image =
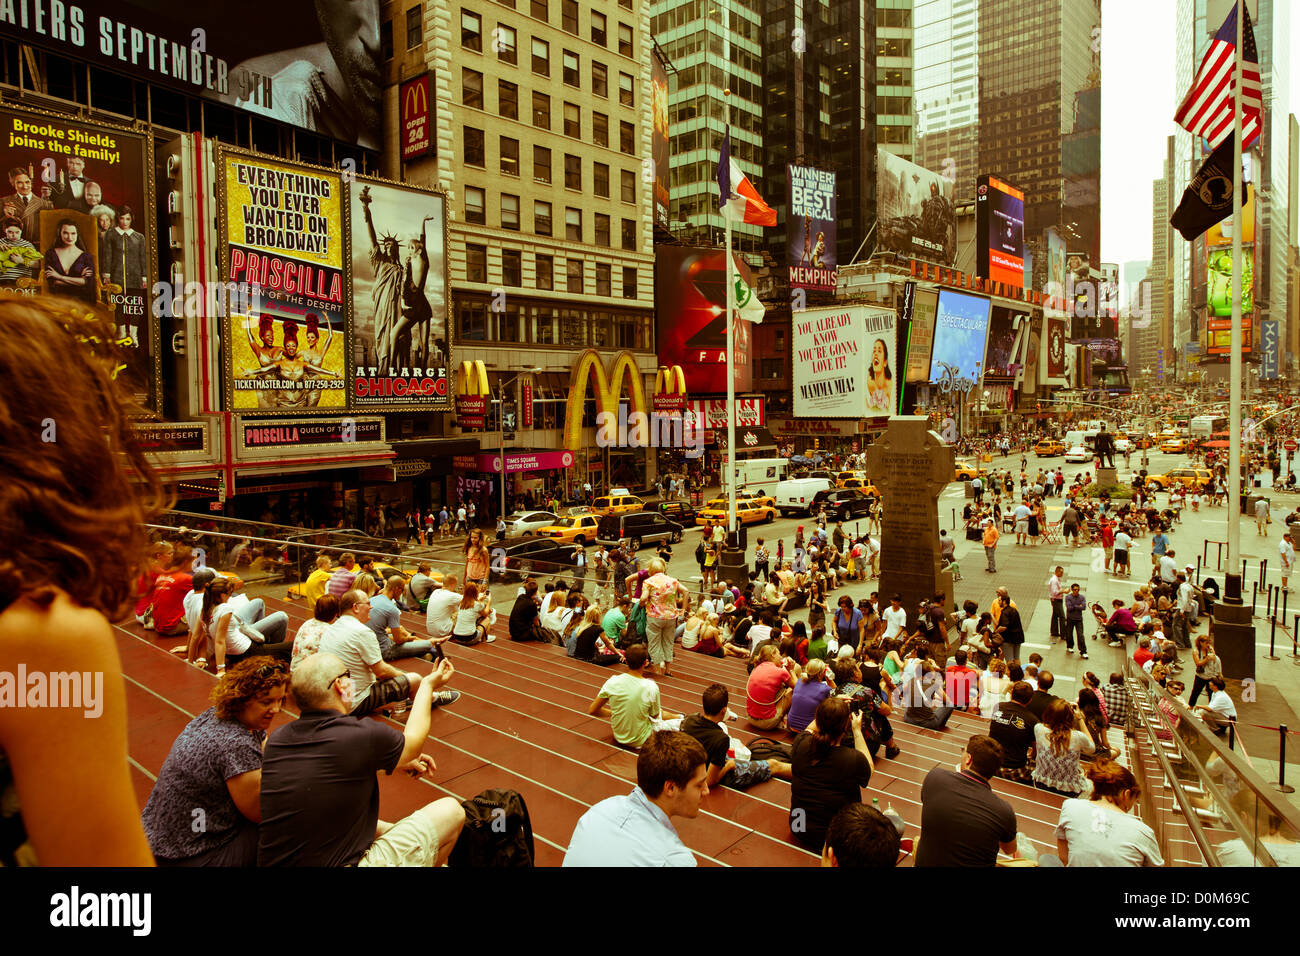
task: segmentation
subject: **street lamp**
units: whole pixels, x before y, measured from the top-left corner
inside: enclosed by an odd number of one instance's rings
[[[539,373],[544,370],[536,365],[522,370],[500,384],[501,397],[498,418],[500,441],[500,516],[503,520],[507,513],[505,487],[507,468],[506,457],[504,445],[504,417],[506,394],[506,389],[519,378],[526,375]]]

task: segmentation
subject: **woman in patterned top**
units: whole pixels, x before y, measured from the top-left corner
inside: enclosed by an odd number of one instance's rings
[[[1058,698],[1048,704],[1039,723],[1034,727],[1036,759],[1032,780],[1041,789],[1067,796],[1080,796],[1089,786],[1081,767],[1081,756],[1095,753],[1095,745],[1087,730],[1082,712],[1065,700]]]
[[[291,674],[285,662],[264,657],[243,660],[219,679],[211,695],[213,706],[192,720],[174,742],[141,817],[158,865],[242,867],[255,865],[257,854],[262,758],[266,735],[284,702]],[[194,808],[203,808],[202,827],[195,827]]]
[[[86,677],[78,706],[0,708],[0,806],[0,862],[66,866],[146,866],[152,864],[127,763],[125,689],[111,622],[125,619],[133,608],[133,582],[148,556],[143,526],[167,508],[160,481],[136,440],[132,418],[143,413],[116,382],[126,357],[109,344],[118,337],[111,319],[79,304],[46,297],[0,303],[0,340],[24,345],[0,349],[0,417],[6,436],[0,447],[0,654],[0,672],[75,673]],[[75,596],[64,589],[75,581]]]

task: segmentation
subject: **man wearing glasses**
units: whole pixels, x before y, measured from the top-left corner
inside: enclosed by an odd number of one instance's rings
[[[442,660],[428,680],[421,682],[404,731],[384,721],[357,719],[353,701],[353,669],[333,654],[323,650],[301,662],[293,673],[291,689],[301,717],[279,728],[268,738],[263,758],[260,797],[261,821],[257,861],[259,866],[439,866],[447,861],[464,825],[465,812],[454,798],[437,799],[394,824],[380,820],[378,774],[402,770],[415,777],[437,769],[433,758],[420,752],[427,738],[435,689],[455,673],[450,661]]]
[[[356,716],[364,716],[390,704],[401,704],[416,697],[422,682],[419,674],[401,671],[383,659],[375,632],[369,625],[370,613],[370,598],[360,590],[349,590],[340,599],[341,615],[321,636],[320,652],[334,655],[342,661],[349,671],[354,691],[349,712]],[[460,692],[439,690],[450,678],[452,671],[439,666],[427,680],[433,681],[432,706],[454,703],[460,696]]]

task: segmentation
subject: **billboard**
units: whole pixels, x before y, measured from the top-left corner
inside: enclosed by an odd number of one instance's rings
[[[795,313],[792,318],[792,339],[794,412],[797,417],[822,418],[858,418],[887,417],[895,413],[897,404],[896,315],[893,310],[872,307],[853,306],[812,309]]]
[[[1274,319],[1260,321],[1261,362],[1260,375],[1261,380],[1274,380],[1278,378],[1281,365],[1281,343],[1280,320]]]
[[[718,249],[660,245],[655,249],[656,327],[659,365],[669,367],[680,364],[685,375],[688,393],[701,394],[726,392],[726,282],[725,251]],[[735,324],[733,387],[739,392],[750,391],[752,381],[750,338],[750,323],[739,319]],[[754,287],[754,278],[740,256],[732,253],[737,268],[747,283]]]
[[[1046,317],[1047,335],[1046,351],[1047,372],[1048,378],[1057,378],[1067,374],[1066,365],[1066,357],[1067,321],[1064,317]]]
[[[933,346],[938,295],[937,290],[918,288],[915,293],[912,310],[912,321],[908,346],[906,383],[918,383],[928,381],[932,346]]]
[[[957,251],[954,197],[954,184],[941,174],[933,172],[879,147],[877,153],[877,196],[880,248],[922,260],[953,266]]]
[[[147,407],[157,408],[160,370],[158,323],[149,304],[156,271],[152,143],[148,137],[124,128],[6,107],[0,110],[0,163],[7,176],[0,199],[0,216],[4,221],[0,243],[0,296],[60,295],[113,311],[127,367],[118,374],[136,400]]]
[[[359,409],[450,409],[451,403],[449,371],[449,299],[447,285],[447,206],[444,194],[414,187],[357,179],[348,185],[351,256],[352,358],[355,371],[352,384],[352,406]]]
[[[346,313],[342,184],[338,172],[267,159],[222,147],[216,163],[220,192],[222,274],[225,281],[258,287],[253,307],[231,308],[225,322],[226,403],[229,410],[244,412],[322,411],[346,408]]]
[[[1207,317],[1230,317],[1232,313],[1231,288],[1232,272],[1232,246],[1209,247],[1207,257]],[[1244,316],[1254,311],[1254,246],[1242,246],[1242,279],[1240,287],[1241,310]]]
[[[835,292],[837,279],[836,256],[836,172],[789,164],[787,174],[790,207],[787,216],[787,232],[789,281],[790,287]]]
[[[1045,230],[1047,251],[1047,287],[1044,293],[1049,297],[1046,312],[1066,312],[1067,262],[1067,254],[1065,241],[1053,227]]]
[[[980,366],[985,354],[985,347],[989,324],[991,303],[989,299],[941,288],[938,295],[930,373],[930,381],[940,385],[962,379],[977,383],[980,378]]]
[[[988,327],[987,345],[983,363],[984,376],[1007,377],[1013,375],[1012,364],[1019,364],[1015,347],[1016,337],[1014,314],[1011,310],[1003,307],[996,307],[992,311]]]
[[[1229,214],[1225,219],[1209,228],[1204,234],[1204,241],[1208,246],[1231,245],[1232,241],[1231,188],[1229,184]],[[1242,244],[1254,243],[1256,238],[1256,207],[1255,203],[1256,189],[1251,185],[1248,191],[1248,199],[1242,207]]]
[[[424,73],[403,82],[399,88],[399,102],[401,113],[401,153],[403,161],[437,153],[432,131],[433,125],[432,102],[430,96],[430,74]]]
[[[1041,316],[1030,316],[1028,326],[1024,328],[1023,338],[1025,343],[1022,353],[1023,374],[1021,384],[1022,396],[1033,397],[1036,393],[1041,376],[1042,330],[1043,320]]]
[[[156,0],[84,0],[80,3],[20,4],[21,15],[14,16],[14,4],[0,4],[0,23],[6,36],[137,80],[214,100],[338,140],[374,150],[381,149],[383,55],[378,40],[381,16],[379,3],[234,0],[204,7]]]
[[[658,54],[651,56],[652,132],[651,140],[652,154],[654,222],[667,228],[669,217],[669,188],[668,183],[670,168],[669,135],[669,98],[668,75]]]
[[[1025,280],[1024,259],[1024,192],[987,174],[979,177],[977,181],[976,212],[976,230],[977,242],[976,275],[982,278],[1005,283],[1015,288],[1023,288]]]

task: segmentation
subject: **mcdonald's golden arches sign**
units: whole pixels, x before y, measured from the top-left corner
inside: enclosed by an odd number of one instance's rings
[[[402,82],[399,89],[399,101],[402,135],[402,159],[407,160],[433,153],[430,74],[426,73]]]

